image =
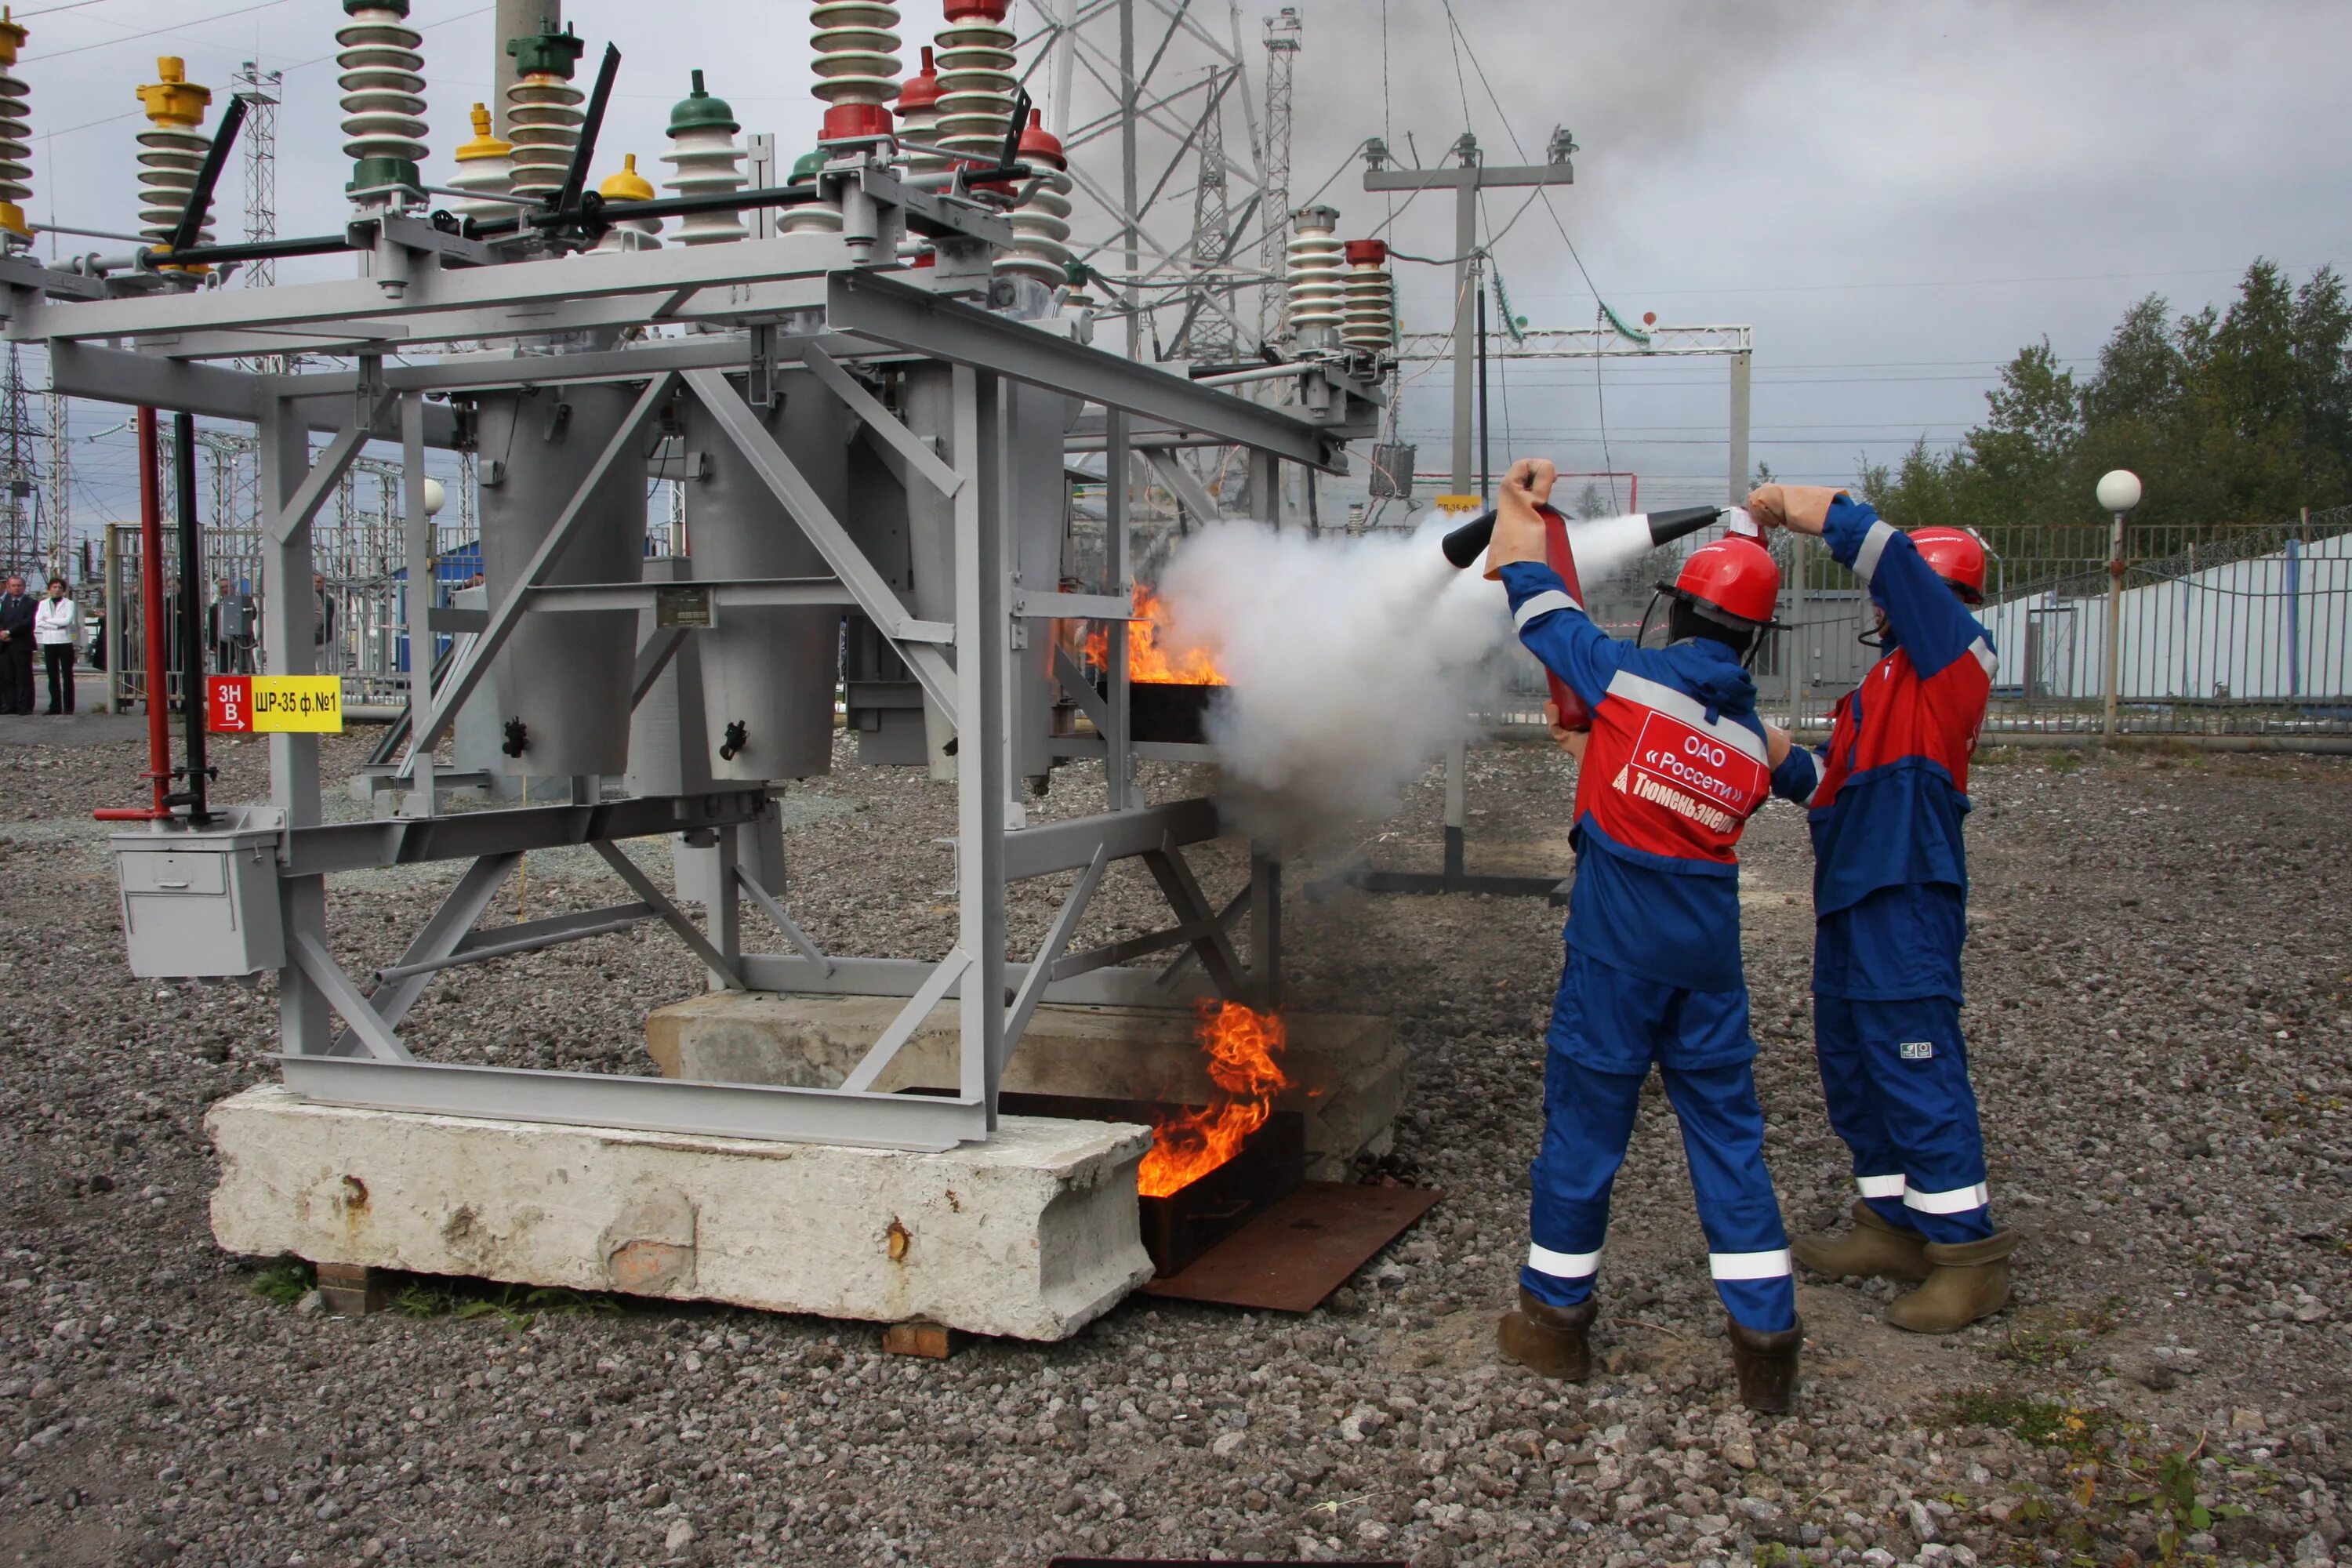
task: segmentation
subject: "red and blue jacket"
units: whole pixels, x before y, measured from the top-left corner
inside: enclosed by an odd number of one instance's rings
[[[1570,947],[1636,976],[1694,991],[1736,991],[1742,986],[1736,846],[1748,819],[1770,796],[1771,775],[1751,677],[1726,646],[1700,637],[1654,649],[1611,637],[1595,626],[1549,566],[1522,562],[1501,568],[1520,641],[1588,705],[1592,720],[1590,742],[1579,771],[1571,838],[1579,858],[1565,938]]]
[[[1969,763],[1987,707],[1997,657],[1986,630],[1918,552],[1908,536],[1878,518],[1871,507],[1840,494],[1830,507],[1823,537],[1835,559],[1849,567],[1886,616],[1885,652],[1859,686],[1836,704],[1829,743],[1815,751],[1793,750],[1773,775],[1773,791],[1806,805],[1815,853],[1814,899],[1817,920],[1827,920],[1887,889],[1942,887],[1963,898],[1968,880],[1963,837]]]

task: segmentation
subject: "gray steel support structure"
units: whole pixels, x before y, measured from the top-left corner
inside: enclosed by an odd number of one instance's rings
[[[502,584],[444,673],[412,680],[399,812],[374,821],[325,823],[318,737],[296,732],[268,738],[287,960],[279,974],[281,1067],[289,1088],[320,1101],[493,1118],[935,1150],[991,1135],[1003,1070],[1028,1017],[1042,1002],[1166,1004],[1202,991],[1265,999],[1278,988],[1278,868],[1260,856],[1234,904],[1254,915],[1247,948],[1202,889],[1183,853],[1223,831],[1212,800],[1144,801],[1135,784],[1123,657],[1130,582],[1124,526],[1112,527],[1105,579],[1087,593],[1015,576],[1014,384],[1087,402],[1115,468],[1125,464],[1132,430],[1243,446],[1267,473],[1286,462],[1330,470],[1378,415],[1363,389],[1302,364],[1296,407],[1276,409],[1089,347],[1077,319],[1017,321],[952,296],[986,297],[988,252],[1011,237],[1000,218],[910,189],[873,163],[841,175],[878,226],[866,254],[890,258],[902,223],[938,237],[941,265],[914,273],[858,266],[854,237],[810,234],[586,258],[481,257],[386,220],[365,278],[228,291],[133,284],[92,299],[87,282],[20,268],[0,272],[6,339],[48,346],[61,392],[254,423],[263,554],[270,581],[300,584],[311,574],[310,523],[373,440],[400,443],[411,646],[457,622],[430,606],[432,531],[424,520],[423,454],[466,438],[454,400],[514,389],[601,382],[632,393],[627,418],[583,467],[574,493],[534,498],[551,521],[530,563]],[[647,437],[668,413],[692,413],[734,448],[824,560],[825,576],[692,583],[714,605],[841,605],[866,617],[955,725],[957,753],[957,939],[936,962],[829,956],[792,921],[786,888],[756,871],[751,845],[776,809],[767,786],[719,781],[680,794],[610,798],[582,778],[563,803],[445,815],[432,783],[431,745],[525,617],[656,606],[665,584],[572,582],[553,572],[592,492],[614,463],[644,464]],[[908,1005],[840,1089],[760,1087],[446,1064],[417,1059],[398,1026],[438,971],[651,921],[668,927],[720,985],[904,997]],[[936,493],[952,507],[953,618],[919,618],[757,416],[758,403],[759,399],[836,396],[888,462],[888,484]],[[1089,618],[1108,623],[1114,666],[1092,732],[1054,738],[1055,752],[1105,760],[1108,808],[1097,816],[1019,827],[1008,758],[1021,710],[1015,658],[1035,622]],[[467,869],[397,961],[362,984],[326,946],[327,882],[339,873],[425,861],[464,862]],[[523,852],[570,844],[595,849],[624,887],[610,907],[504,926],[476,924]],[[1140,858],[1167,897],[1173,923],[1154,943],[1070,951],[1106,867]],[[958,1089],[941,1098],[877,1093],[870,1086],[931,1005],[950,998],[961,1011]],[[713,900],[698,924],[628,857],[625,841],[674,835],[719,848]],[[926,363],[952,370],[952,420],[940,447],[916,437],[868,384]],[[1007,960],[1005,892],[1011,881],[1075,876],[1045,942],[1025,960]],[[270,669],[302,674],[315,666],[310,594],[269,595],[262,631]],[[350,368],[278,375],[227,367],[289,346],[349,356]],[[640,647],[630,691],[641,700],[690,631],[667,628]],[[572,353],[415,351],[450,342],[613,342]],[[745,951],[744,895],[787,951]],[[1130,964],[1147,951],[1174,952],[1170,964]]]

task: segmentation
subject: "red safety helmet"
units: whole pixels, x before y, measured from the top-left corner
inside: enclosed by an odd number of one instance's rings
[[[1769,552],[1753,540],[1730,534],[1704,546],[1688,556],[1669,591],[1711,616],[1743,628],[1771,628],[1780,625],[1772,618],[1780,585],[1780,569]]]
[[[1925,527],[1911,531],[1908,536],[1931,569],[1971,605],[1981,605],[1987,574],[1987,551],[1981,539],[1970,529],[1952,527]]]

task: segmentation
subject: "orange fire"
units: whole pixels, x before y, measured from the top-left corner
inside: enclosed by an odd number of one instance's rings
[[[1139,583],[1132,587],[1132,603],[1137,615],[1144,618],[1130,623],[1129,637],[1129,673],[1130,680],[1186,685],[1230,685],[1204,648],[1162,648],[1160,641],[1165,613],[1163,603],[1150,588]],[[1098,625],[1087,638],[1086,653],[1097,669],[1108,668],[1108,630]]]
[[[1209,1056],[1208,1073],[1220,1096],[1209,1108],[1175,1118],[1155,1127],[1153,1146],[1139,1168],[1140,1195],[1156,1197],[1170,1195],[1232,1159],[1245,1138],[1264,1125],[1271,1114],[1271,1096],[1288,1083],[1275,1059],[1286,1046],[1285,1024],[1277,1015],[1260,1014],[1237,1002],[1202,1003],[1198,1037]]]

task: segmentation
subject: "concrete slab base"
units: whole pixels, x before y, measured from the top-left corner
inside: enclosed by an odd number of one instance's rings
[[[898,998],[719,991],[659,1009],[646,1020],[648,1053],[665,1076],[699,1080],[830,1088],[839,1084],[904,1005]],[[1006,1090],[1198,1104],[1213,1093],[1191,1010],[1045,1005],[1038,1009],[1008,1067],[1003,1086]],[[1407,1055],[1386,1021],[1360,1015],[1286,1015],[1288,1043],[1281,1065],[1291,1085],[1275,1103],[1306,1115],[1310,1180],[1346,1180],[1358,1152],[1386,1153],[1406,1086]],[[959,1004],[949,1000],[934,1008],[875,1086],[879,1090],[954,1087]]]
[[[271,1084],[216,1102],[205,1120],[222,1167],[210,1208],[215,1239],[232,1252],[683,1300],[889,1322],[919,1320],[976,1333],[1052,1342],[1074,1333],[1152,1275],[1139,1236],[1135,1173],[1150,1134],[1135,1125],[1006,1117],[991,1142],[935,1154],[457,1118],[315,1105]]]

